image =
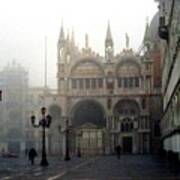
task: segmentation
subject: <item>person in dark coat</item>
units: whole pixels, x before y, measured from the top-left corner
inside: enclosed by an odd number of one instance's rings
[[[119,145],[117,145],[115,149],[116,153],[118,159],[120,159],[121,151],[121,146]]]
[[[36,156],[37,158],[37,153],[35,149],[33,148],[32,147],[29,151],[28,155],[29,159],[29,160],[31,163],[31,165],[34,165],[34,160]]]

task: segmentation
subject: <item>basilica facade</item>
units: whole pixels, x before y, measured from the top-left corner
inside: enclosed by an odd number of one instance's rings
[[[68,142],[71,154],[75,154],[79,151],[84,155],[108,154],[113,153],[116,146],[121,145],[123,153],[150,153],[152,145],[152,129],[153,123],[151,119],[152,108],[151,99],[153,92],[153,60],[144,54],[140,56],[140,53],[134,52],[129,46],[129,38],[126,34],[126,46],[120,53],[114,54],[114,44],[111,32],[110,24],[108,24],[105,40],[105,52],[103,57],[93,51],[89,44],[89,38],[87,33],[85,37],[85,47],[81,49],[78,48],[74,40],[74,33],[70,36],[64,32],[63,25],[61,28],[57,46],[57,57],[58,55],[57,70],[58,92],[56,101],[59,107],[61,114],[60,126],[62,131],[68,127],[69,133]],[[67,143],[65,139],[63,143]]]

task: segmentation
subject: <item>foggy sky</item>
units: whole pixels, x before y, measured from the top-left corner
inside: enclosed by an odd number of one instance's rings
[[[48,84],[52,87],[56,87],[56,82],[57,42],[62,18],[66,32],[68,28],[70,32],[73,26],[75,33],[75,38],[76,42],[81,48],[84,44],[84,37],[85,33],[89,34],[90,45],[92,49],[98,52],[102,55],[104,55],[104,42],[106,31],[107,21],[110,20],[111,27],[116,53],[120,51],[125,45],[125,33],[127,32],[130,37],[130,46],[136,50],[141,44],[143,37],[146,20],[147,15],[151,21],[151,19],[157,10],[157,4],[152,0],[108,0],[104,1],[90,0],[3,0],[0,5],[0,59],[1,63],[0,68],[2,69],[6,64],[14,59],[25,67],[29,71],[30,77],[30,85],[37,86],[43,85],[44,81],[44,37],[47,36],[48,48]]]

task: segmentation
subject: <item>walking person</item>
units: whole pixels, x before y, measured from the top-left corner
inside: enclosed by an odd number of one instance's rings
[[[121,153],[121,146],[119,145],[117,145],[115,149],[116,153],[118,159],[120,159]]]
[[[28,155],[29,159],[29,160],[31,163],[31,165],[34,165],[34,161],[37,156],[37,153],[35,149],[33,148],[32,147],[29,151]]]

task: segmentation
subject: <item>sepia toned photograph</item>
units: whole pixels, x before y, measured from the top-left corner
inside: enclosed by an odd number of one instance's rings
[[[1,0],[0,5],[0,151],[0,180],[180,180],[180,0],[95,0]]]

